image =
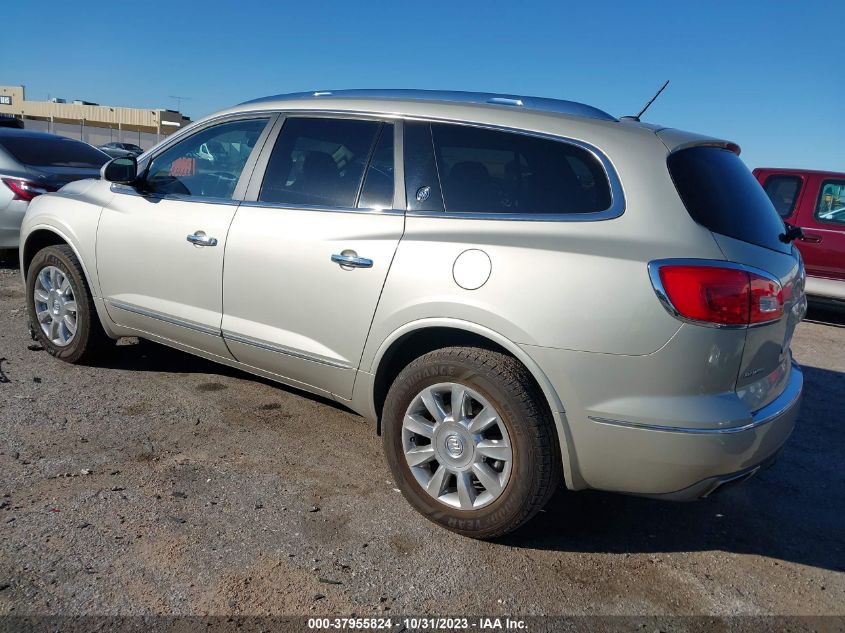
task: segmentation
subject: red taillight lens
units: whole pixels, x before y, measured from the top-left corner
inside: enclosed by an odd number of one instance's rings
[[[18,178],[4,178],[0,179],[13,193],[15,199],[26,201],[30,201],[36,196],[56,190],[55,188],[42,184]]]
[[[666,297],[680,316],[692,320],[723,325],[746,325],[780,319],[783,313],[783,292],[780,284],[765,277],[741,269],[693,265],[664,265],[659,267],[659,277]]]

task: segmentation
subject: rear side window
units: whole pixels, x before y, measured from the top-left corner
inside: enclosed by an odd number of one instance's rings
[[[716,147],[695,147],[671,153],[667,161],[669,171],[678,192],[690,216],[697,222],[715,233],[786,253],[792,252],[790,245],[781,242],[778,236],[784,232],[784,225],[767,194],[738,156],[732,151]]]
[[[559,214],[579,214],[603,211],[611,206],[610,186],[602,165],[592,153],[576,145],[529,135],[460,125],[432,124],[431,129],[436,160],[446,212],[458,213]]]
[[[815,214],[816,219],[822,222],[837,224],[841,226],[845,226],[845,181],[825,180],[822,185],[818,200],[816,205]]]
[[[355,208],[364,170],[382,124],[376,121],[318,118],[287,118],[270,157],[259,195],[259,201],[301,205]]]
[[[776,175],[766,179],[764,188],[775,209],[781,217],[785,218],[790,216],[794,210],[800,189],[801,185],[801,180],[798,176]]]
[[[46,167],[64,167],[99,168],[111,158],[106,154],[84,143],[71,139],[59,137],[55,138],[30,136],[7,136],[0,139],[0,143],[17,161],[26,165]]]

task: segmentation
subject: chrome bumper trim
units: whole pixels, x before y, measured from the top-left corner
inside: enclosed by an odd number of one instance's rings
[[[803,384],[803,374],[797,364],[793,362],[789,379],[782,393],[773,401],[753,414],[751,422],[738,426],[715,428],[696,428],[669,426],[612,419],[595,416],[588,416],[589,419],[599,424],[657,431],[690,434],[701,434],[705,435],[741,433],[758,427],[773,421],[778,418],[795,405],[801,396]]]

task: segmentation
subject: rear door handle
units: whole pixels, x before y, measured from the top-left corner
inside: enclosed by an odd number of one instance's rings
[[[819,236],[805,234],[798,238],[801,241],[811,243],[820,243],[823,239]]]
[[[373,265],[373,260],[367,258],[359,257],[355,251],[349,250],[345,250],[341,253],[331,255],[331,261],[340,265],[344,268],[371,268]]]
[[[208,237],[204,231],[196,231],[196,232],[187,236],[187,241],[197,246],[215,246],[218,244],[218,240],[213,237]]]

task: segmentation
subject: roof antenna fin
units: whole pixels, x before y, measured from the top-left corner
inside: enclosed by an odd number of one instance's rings
[[[640,118],[645,112],[652,104],[663,91],[667,86],[670,80],[666,80],[664,83],[656,93],[645,105],[637,115],[633,116],[623,117],[632,119],[636,121],[640,121]]]

